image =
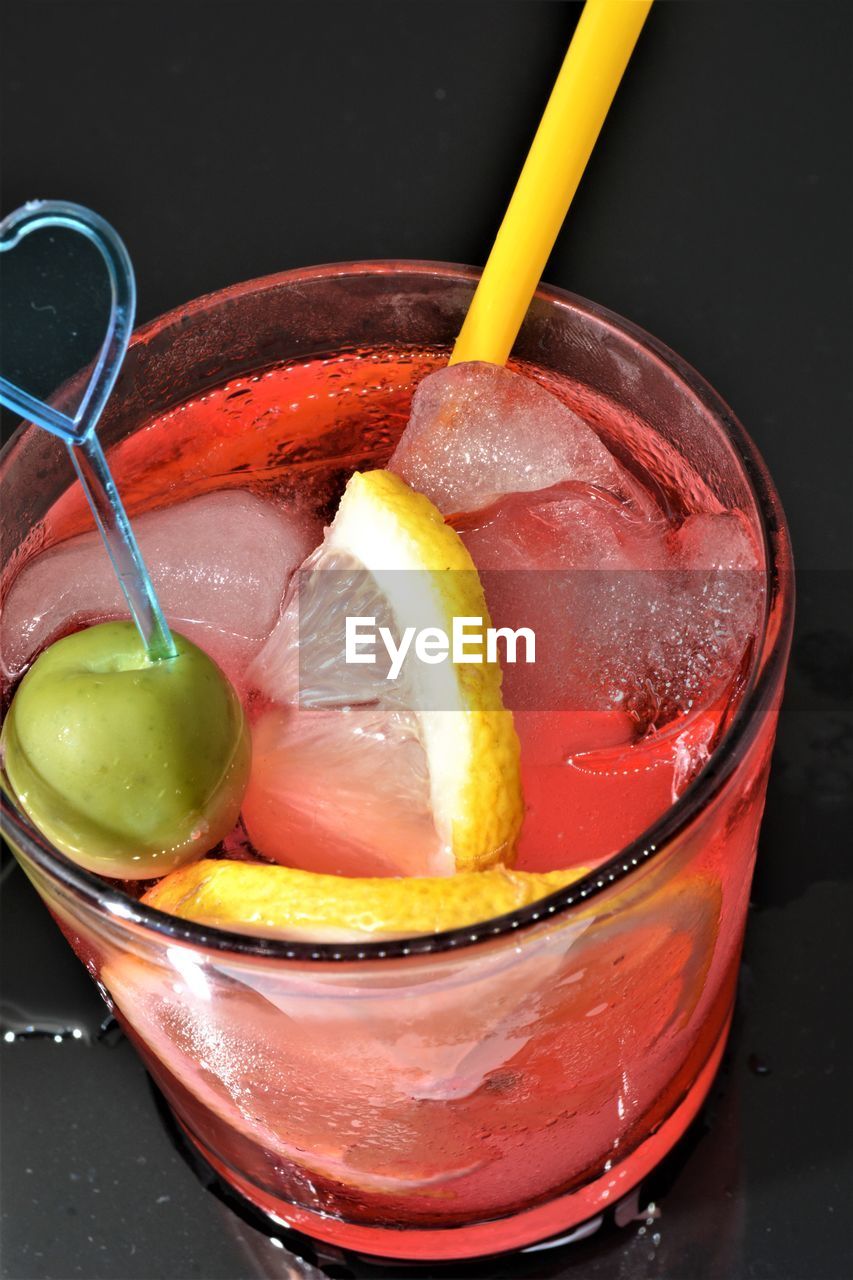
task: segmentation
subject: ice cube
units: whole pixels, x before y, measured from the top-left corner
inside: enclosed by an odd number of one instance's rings
[[[591,484],[569,481],[535,491],[510,494],[479,510],[451,519],[479,570],[563,570],[648,568],[660,565],[666,553],[662,542],[669,529],[661,515],[643,515],[631,504]]]
[[[683,568],[690,571],[703,569],[725,572],[755,574],[760,563],[754,538],[743,516],[736,512],[723,512],[716,514],[698,513],[687,517],[673,537],[675,555]]]
[[[123,1019],[145,1046],[159,1082],[196,1101],[227,1140],[226,1151],[232,1159],[263,1166],[281,1196],[322,1210],[378,1198],[390,1221],[428,1221],[438,1205],[453,1203],[467,1220],[505,1215],[517,1204],[546,1199],[554,1185],[571,1185],[618,1145],[634,1118],[648,1113],[671,1083],[673,1059],[680,1060],[707,1011],[710,964],[723,971],[737,945],[734,921],[728,932],[716,859],[706,856],[629,906],[595,922],[563,916],[518,938],[518,947],[486,946],[385,964],[378,976],[373,965],[265,964],[233,952],[202,958],[182,946],[171,947],[155,962],[105,941],[100,981]]]
[[[532,628],[536,637],[535,664],[504,662],[504,700],[512,710],[541,710],[606,711],[611,705],[610,692],[603,686],[592,658],[599,652],[603,635],[609,643],[617,644],[622,617],[613,617],[622,587],[665,562],[668,527],[662,517],[644,518],[628,503],[591,485],[569,482],[535,492],[509,495],[486,508],[453,521],[479,569],[493,624],[499,628]],[[646,589],[659,589],[660,583],[648,576]]]
[[[581,920],[527,938],[524,949],[492,949],[437,965],[427,956],[374,981],[353,980],[351,967],[258,966],[233,955],[205,965],[181,948],[172,948],[159,966],[124,952],[109,953],[100,977],[112,1003],[166,1071],[228,1130],[232,1150],[261,1151],[285,1192],[310,1204],[328,1205],[327,1179],[338,1193],[397,1195],[397,1217],[416,1195],[427,1211],[480,1171],[472,1202],[481,1205],[484,1189],[495,1193],[493,1149],[509,1135],[521,1146],[525,1140],[527,1069],[532,1055],[545,1131],[565,1113],[564,1091],[546,1087],[555,1069],[549,1058],[563,985],[568,979],[573,1007],[581,981],[590,922]],[[592,1036],[598,1028],[582,1018],[588,1001],[571,1023]],[[523,1052],[527,1055],[521,1070],[512,1061]]]
[[[665,698],[681,712],[706,705],[736,679],[760,628],[764,593],[764,577],[757,543],[744,515],[734,511],[698,514],[690,515],[669,538],[670,559],[666,573],[667,611],[661,632],[652,651],[652,665],[668,677]]]
[[[642,502],[642,492],[609,452],[590,426],[547,390],[531,379],[492,364],[471,362],[440,369],[423,379],[415,392],[409,422],[388,465],[413,487],[426,495],[446,514],[480,509],[505,493],[542,489],[569,479],[594,485],[624,498]]]
[[[137,538],[169,623],[208,652],[235,682],[273,629],[290,576],[322,536],[319,521],[302,513],[287,512],[245,491],[231,490],[208,494],[174,506],[142,514],[133,520]],[[44,645],[73,626],[127,615],[127,606],[98,534],[83,534],[44,552],[25,566],[10,588],[0,617],[0,652],[4,677],[13,681]]]
[[[596,713],[616,709],[630,714],[641,733],[704,706],[734,676],[757,629],[761,590],[757,555],[744,519],[735,513],[693,515],[676,532],[663,519],[640,516],[632,505],[590,486],[564,483],[540,492],[514,495],[454,521],[480,572],[494,626],[514,630],[528,626],[536,635],[536,664],[504,664],[504,698],[511,710]]]

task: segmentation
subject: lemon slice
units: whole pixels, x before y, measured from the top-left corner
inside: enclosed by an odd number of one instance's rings
[[[312,873],[281,866],[227,860],[205,859],[172,872],[144,895],[143,902],[164,912],[211,926],[259,935],[327,942],[354,942],[414,936],[471,926],[530,904],[581,878],[587,871],[582,867],[543,873],[521,872],[503,868],[459,873],[450,878],[350,878]]]
[[[463,542],[431,502],[389,471],[353,474],[323,544],[306,562],[285,604],[281,620],[247,674],[250,686],[270,707],[254,721],[255,764],[242,815],[256,848],[285,864],[325,873],[355,875],[449,875],[511,861],[523,814],[518,745],[511,714],[502,706],[500,664],[485,659],[483,639],[491,624],[480,580]],[[412,648],[397,674],[389,680],[389,657],[376,647],[374,663],[345,661],[346,619],[373,618],[375,636],[383,625],[396,640],[432,629],[452,637],[455,619],[481,619],[466,636],[466,660],[421,661]]]

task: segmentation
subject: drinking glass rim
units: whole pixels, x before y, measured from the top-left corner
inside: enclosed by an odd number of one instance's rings
[[[690,364],[639,326],[603,306],[557,287],[541,284],[534,296],[547,304],[585,314],[617,331],[677,376],[695,398],[712,414],[735,450],[760,517],[768,586],[763,627],[750,679],[735,714],[707,763],[681,796],[639,836],[578,881],[517,910],[469,926],[431,934],[369,942],[313,943],[244,934],[179,918],[146,905],[75,864],[47,841],[0,787],[0,831],[51,878],[95,909],[166,939],[210,951],[282,961],[355,963],[462,951],[505,935],[520,935],[543,921],[568,915],[648,864],[716,798],[752,741],[774,697],[783,670],[793,622],[793,582],[789,571],[781,581],[780,568],[791,562],[790,542],[781,502],[761,454],[729,406]],[[214,305],[281,284],[341,277],[409,274],[475,283],[481,270],[470,266],[425,260],[374,259],[300,267],[251,279],[200,296],[157,317],[133,331],[131,349],[173,323],[185,323]],[[772,596],[781,595],[782,612],[770,652],[764,656]],[[30,425],[23,421],[0,452],[0,470],[8,462],[21,435]]]

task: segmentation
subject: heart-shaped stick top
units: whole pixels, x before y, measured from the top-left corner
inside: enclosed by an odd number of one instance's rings
[[[12,250],[26,236],[43,228],[63,228],[82,234],[97,247],[104,261],[110,281],[111,307],[107,330],[83,397],[73,417],[66,415],[0,375],[0,403],[61,438],[65,443],[148,654],[152,660],[175,658],[177,651],[96,433],[96,427],[122,365],[132,331],[135,312],[135,283],[132,265],[125,246],[113,228],[97,214],[81,206],[63,201],[32,201],[0,221],[0,253]]]

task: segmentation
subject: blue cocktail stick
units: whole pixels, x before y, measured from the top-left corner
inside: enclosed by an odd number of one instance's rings
[[[126,352],[134,322],[136,294],[133,268],[125,246],[113,228],[97,214],[81,206],[62,201],[32,201],[0,221],[0,253],[13,249],[25,236],[41,228],[58,227],[81,233],[98,248],[106,264],[111,290],[111,309],[107,330],[90,379],[76,413],[71,418],[0,376],[0,403],[64,440],[132,615],[151,660],[176,658],[175,645],[95,429],[114,385]]]

